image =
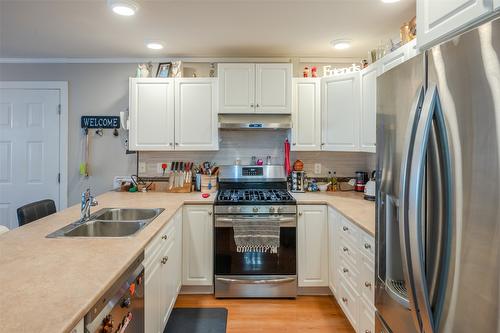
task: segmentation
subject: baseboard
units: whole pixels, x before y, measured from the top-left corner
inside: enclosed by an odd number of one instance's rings
[[[330,291],[329,287],[298,287],[298,295],[300,295],[307,296],[305,295],[313,296],[317,296],[332,295],[331,291]]]
[[[212,294],[214,293],[214,289],[213,285],[207,286],[187,286],[183,285],[180,290],[180,294]]]

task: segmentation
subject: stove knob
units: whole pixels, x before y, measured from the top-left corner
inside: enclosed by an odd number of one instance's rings
[[[253,212],[256,212],[254,213],[258,212],[259,209],[256,207],[254,207],[253,210]]]
[[[274,213],[275,212],[275,208],[274,207],[270,207],[269,209],[269,213]]]

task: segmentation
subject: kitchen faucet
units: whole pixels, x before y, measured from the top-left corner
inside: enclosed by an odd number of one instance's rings
[[[81,222],[89,221],[90,217],[90,207],[92,206],[96,206],[98,205],[98,201],[92,196],[90,192],[90,188],[89,187],[86,191],[82,192],[81,203],[81,216],[80,218]]]

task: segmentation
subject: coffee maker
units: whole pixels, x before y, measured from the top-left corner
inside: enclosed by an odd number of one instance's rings
[[[305,184],[305,171],[292,171],[290,177],[290,191],[293,192],[297,192],[302,193],[306,191],[307,184]]]
[[[366,182],[368,181],[368,173],[363,171],[356,171],[356,181],[354,190],[357,192],[364,192]]]

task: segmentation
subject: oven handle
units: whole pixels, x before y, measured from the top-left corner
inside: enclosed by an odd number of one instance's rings
[[[243,221],[253,221],[257,220],[259,221],[264,220],[271,221],[275,222],[276,221],[280,222],[280,226],[296,226],[296,218],[294,217],[253,217],[243,218],[215,217],[215,227],[232,227],[234,222]]]
[[[254,280],[248,279],[241,279],[225,278],[217,277],[216,280],[222,282],[226,283],[247,284],[279,284],[292,282],[296,281],[296,278],[289,278],[267,279]]]

